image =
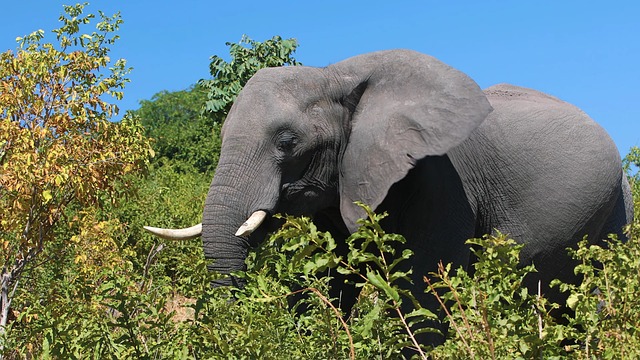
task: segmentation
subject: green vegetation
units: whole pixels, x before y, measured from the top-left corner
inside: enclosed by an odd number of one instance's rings
[[[151,100],[141,101],[139,109],[134,112],[140,119],[146,130],[146,135],[154,140],[155,156],[153,160],[154,168],[171,167],[178,173],[198,173],[212,175],[215,168],[220,150],[220,141],[219,136],[221,120],[217,122],[203,115],[202,110],[203,105],[206,100],[206,93],[201,86],[194,86],[186,90],[174,92],[163,91],[154,95]]]
[[[116,38],[120,17],[100,15],[97,32],[81,33],[95,17],[83,14],[83,5],[66,7],[55,45],[46,43],[41,30],[21,39],[18,51],[0,54],[0,209],[0,254],[3,262],[0,349],[1,358],[112,359],[210,359],[377,359],[400,358],[408,348],[419,358],[544,358],[607,359],[640,357],[640,299],[640,174],[640,149],[634,148],[624,160],[632,182],[637,220],[628,228],[631,240],[625,243],[611,238],[606,249],[584,243],[570,253],[581,263],[575,270],[585,277],[581,285],[555,284],[570,293],[569,304],[576,314],[560,325],[547,315],[555,305],[519,287],[524,276],[535,269],[517,267],[520,247],[503,235],[470,240],[478,259],[473,276],[444,264],[431,278],[431,294],[449,305],[442,321],[448,323],[448,342],[434,349],[418,346],[413,338],[436,316],[424,308],[403,314],[400,304],[415,299],[396,284],[407,275],[396,266],[412,256],[411,252],[394,253],[393,244],[405,241],[401,236],[387,233],[378,224],[383,215],[364,207],[368,217],[360,221],[360,229],[348,239],[349,253],[344,257],[336,256],[333,236],[318,230],[309,219],[286,217],[284,226],[248,256],[245,289],[209,287],[216,274],[208,273],[199,242],[164,242],[142,232],[142,225],[185,226],[198,222],[220,148],[219,129],[234,98],[253,73],[264,66],[295,65],[296,40],[276,37],[261,43],[244,37],[238,44],[229,44],[231,62],[212,56],[210,80],[204,80],[184,91],[159,93],[119,123],[108,122],[117,110],[103,99],[105,94],[121,97],[128,69],[122,59],[110,64],[107,55]],[[331,275],[337,271],[360,279],[361,295],[351,314],[342,314],[328,294]]]

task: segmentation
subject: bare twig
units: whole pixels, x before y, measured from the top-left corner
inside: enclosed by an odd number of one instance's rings
[[[424,353],[422,349],[416,339],[411,329],[407,323],[400,309],[400,308],[399,304],[394,301],[393,302],[393,306],[402,322],[405,329],[411,340],[417,351],[422,359],[427,359],[427,357]]]
[[[152,246],[152,247],[147,256],[146,262],[143,271],[143,278],[147,278],[153,260],[157,255],[159,253],[163,250],[165,244],[161,243],[160,244]]]
[[[482,311],[483,328],[485,331],[489,345],[490,352],[491,354],[491,358],[495,360],[496,359],[495,352],[495,348],[493,340],[490,329],[487,313],[486,306],[483,306]]]
[[[462,306],[462,303],[460,299],[456,290],[450,285],[450,281],[447,281],[447,284],[453,295],[457,306],[460,312],[462,318],[464,322],[469,338],[472,338],[473,334],[472,335],[471,327],[469,323],[465,312]],[[445,270],[444,266],[441,260],[438,265],[438,272],[442,275],[444,280]]]
[[[538,319],[538,323],[539,339],[543,340],[543,321],[541,311],[540,311],[537,306],[535,309],[537,314]],[[540,303],[541,299],[541,282],[539,279],[538,284],[538,291],[537,298],[538,304]]]
[[[541,280],[539,280],[538,283],[538,291],[536,299],[537,299],[537,303],[534,307],[534,311],[535,311],[538,319],[538,323],[539,339],[542,340],[543,338],[543,324],[542,311],[540,311],[541,297],[542,297],[541,290]],[[540,351],[540,359],[543,359],[544,351]]]
[[[609,281],[609,277],[607,271],[607,267],[605,263],[603,263],[602,266],[602,272],[604,275],[605,285],[606,289],[606,293],[609,297],[610,296],[614,293],[611,288]],[[613,307],[613,303],[611,300],[613,299],[611,299],[600,300],[605,303],[605,306],[609,315],[614,315],[612,314],[616,311]],[[602,296],[603,299],[606,296]]]
[[[348,327],[348,325],[341,315],[339,310],[316,288],[307,288],[300,291],[310,291],[317,295],[321,300],[333,310],[345,330],[349,340],[350,352],[350,359],[355,359],[355,349],[352,336]]]

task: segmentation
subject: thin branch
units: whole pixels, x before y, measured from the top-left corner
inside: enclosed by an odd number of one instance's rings
[[[449,287],[454,297],[456,304],[457,305],[460,312],[466,328],[468,333],[470,339],[473,335],[471,331],[471,327],[466,316],[459,297],[458,294],[453,287],[449,285]],[[438,265],[438,269],[439,273],[444,275],[445,271],[443,263],[440,261]]]
[[[607,272],[607,267],[605,263],[603,263],[602,266],[602,272],[604,275],[605,285],[606,289],[606,293],[610,296],[614,293],[611,288],[609,281],[609,278]],[[607,310],[610,316],[614,314],[615,310],[613,307],[613,303],[614,302],[610,301],[614,299],[610,299],[604,302],[606,305]]]
[[[535,306],[535,311],[537,315],[538,319],[538,323],[539,339],[543,340],[543,323],[542,314],[540,310],[539,311],[538,306]],[[541,300],[541,280],[539,280],[538,283],[538,289],[537,300],[539,304]]]
[[[393,304],[394,308],[402,322],[404,327],[412,342],[419,354],[422,359],[427,359],[427,357],[424,353],[422,349],[416,339],[410,327],[407,323],[405,318],[402,313],[401,309],[400,311],[400,306],[394,299]]]
[[[143,277],[145,278],[148,276],[150,267],[153,260],[157,255],[159,253],[163,250],[164,246],[164,244],[163,243],[156,245],[152,246],[152,247],[147,256],[146,262],[143,271]]]
[[[467,349],[468,353],[470,354],[472,358],[476,358],[473,351],[466,341],[464,336],[461,331],[448,308],[444,303],[441,298],[437,293],[436,290],[428,278],[427,276],[423,277],[423,278],[439,303],[441,307],[444,311],[450,323],[453,327],[462,342]]]
[[[144,290],[147,286],[151,286],[152,279],[148,276],[154,258],[162,251],[164,247],[164,243],[161,243],[152,247],[147,256],[146,262],[143,271],[143,276],[142,280],[139,285],[140,290]]]
[[[490,329],[487,313],[486,305],[483,304],[482,312],[483,328],[487,337],[488,342],[491,355],[491,358],[495,360],[496,359],[495,352],[495,348],[493,340]]]
[[[538,321],[538,325],[539,339],[543,340],[544,335],[543,334],[543,324],[542,311],[540,311],[541,299],[542,295],[541,292],[541,280],[539,280],[538,283],[538,292],[536,298],[537,303],[534,305],[532,305],[537,316]],[[544,353],[543,349],[541,349],[540,354],[540,359],[543,359]]]
[[[341,315],[339,310],[316,288],[308,288],[302,290],[306,290],[314,292],[320,299],[332,309],[345,330],[349,340],[350,350],[350,359],[355,359],[355,349],[352,336],[349,329],[347,324]]]
[[[15,281],[13,288],[9,296],[7,307],[10,308],[10,305],[13,299],[19,283],[20,278],[16,278]]]
[[[291,292],[283,295],[274,297],[267,294],[262,293],[269,298],[274,299],[284,298],[307,291],[311,291],[319,297],[321,301],[331,308],[340,322],[346,333],[349,340],[350,352],[350,359],[355,359],[355,347],[353,342],[353,338],[349,329],[348,325],[341,315],[339,310],[330,302],[328,298],[323,295],[319,290],[315,288],[310,287]]]

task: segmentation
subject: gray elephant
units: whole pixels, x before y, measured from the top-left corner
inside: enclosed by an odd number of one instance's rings
[[[587,235],[594,243],[611,233],[621,235],[621,227],[631,221],[633,211],[630,191],[616,147],[604,130],[576,107],[534,90],[503,84],[482,91],[469,77],[429,56],[406,50],[392,50],[357,56],[324,68],[290,67],[261,69],[243,88],[224,123],[219,163],[206,200],[202,224],[183,230],[148,228],[164,238],[190,238],[202,236],[205,256],[214,261],[209,268],[224,274],[243,269],[249,248],[260,242],[277,223],[269,216],[278,213],[312,216],[317,225],[342,240],[357,228],[356,220],[365,214],[354,202],[358,200],[390,215],[384,222],[385,231],[402,234],[415,254],[408,265],[413,268],[412,292],[431,307],[437,307],[424,294],[423,276],[434,270],[439,261],[467,268],[472,260],[466,240],[499,230],[525,245],[520,257],[523,264],[534,263],[538,271],[527,280],[531,291],[536,291],[540,280],[546,293],[556,296],[546,287],[553,278],[574,282],[573,264],[565,251]],[[357,296],[354,288],[341,288],[344,307],[349,308]],[[217,285],[241,284],[231,275]]]

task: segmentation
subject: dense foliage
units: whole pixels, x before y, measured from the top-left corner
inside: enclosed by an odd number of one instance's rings
[[[424,308],[403,314],[401,304],[415,299],[397,284],[408,275],[396,266],[412,256],[411,251],[395,252],[396,245],[405,241],[401,236],[386,233],[379,223],[384,216],[364,207],[368,217],[348,240],[349,255],[337,257],[332,235],[318,230],[309,219],[286,217],[284,226],[248,256],[245,289],[211,288],[210,283],[217,275],[208,272],[199,242],[165,242],[142,232],[142,225],[173,227],[188,226],[198,222],[220,148],[219,130],[232,101],[251,75],[264,66],[299,64],[292,56],[298,43],[276,37],[261,43],[244,37],[238,44],[230,44],[230,63],[215,55],[211,60],[211,78],[183,91],[158,93],[119,123],[107,122],[116,109],[104,101],[103,93],[120,96],[126,70],[123,60],[106,70],[108,47],[112,45],[121,18],[101,16],[97,33],[79,33],[94,17],[82,14],[83,6],[67,7],[57,34],[60,47],[42,45],[42,31],[24,38],[18,52],[2,54],[0,102],[3,128],[0,134],[0,199],[2,208],[0,238],[3,272],[26,259],[35,259],[4,290],[12,299],[2,337],[4,358],[189,359],[346,359],[400,358],[410,353],[417,358],[636,358],[640,356],[640,305],[635,295],[640,293],[640,220],[629,226],[630,241],[623,243],[612,238],[605,249],[583,243],[570,253],[581,262],[575,270],[585,276],[582,285],[556,284],[571,294],[569,304],[576,314],[559,325],[547,314],[555,305],[521,288],[522,280],[534,267],[518,267],[520,246],[502,235],[469,240],[478,259],[473,276],[444,264],[430,279],[430,293],[448,306],[441,320],[448,324],[448,342],[433,349],[416,344],[415,337],[436,315]],[[337,271],[358,279],[362,291],[351,314],[343,314],[329,295],[330,278]],[[640,219],[640,150],[634,148],[625,160],[632,183],[636,208],[636,219]],[[156,156],[147,164],[148,136]],[[21,96],[6,96],[5,86]],[[35,232],[29,222],[42,225]]]
[[[220,125],[210,118],[203,115],[203,105],[206,100],[206,91],[200,86],[194,86],[186,90],[173,92],[162,91],[154,95],[151,100],[142,100],[139,109],[133,112],[140,118],[146,130],[146,135],[154,140],[155,157],[153,163],[155,167],[171,166],[179,173],[199,173],[212,175],[216,165],[220,148],[220,141],[218,137]]]

